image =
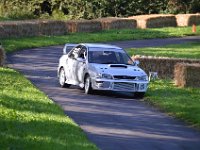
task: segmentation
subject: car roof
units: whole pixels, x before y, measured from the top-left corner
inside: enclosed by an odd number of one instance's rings
[[[81,44],[89,48],[103,48],[114,49],[121,50],[123,49],[119,47],[114,45],[104,44],[90,43],[83,43]]]

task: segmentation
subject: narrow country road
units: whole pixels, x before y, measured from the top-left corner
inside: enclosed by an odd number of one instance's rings
[[[49,96],[50,98],[61,106],[67,115],[71,117],[84,131],[90,140],[96,144],[101,150],[200,150],[200,132],[186,126],[185,124],[170,117],[165,114],[160,112],[139,100],[135,100],[128,96],[117,93],[103,93],[99,92],[94,95],[85,95],[82,90],[76,87],[72,87],[68,89],[63,89],[59,87],[56,72],[59,57],[62,55],[62,50],[63,46],[51,46],[53,47],[48,47],[25,50],[11,54],[8,57],[9,66],[21,72],[35,85]],[[135,41],[111,42],[110,43],[120,46],[124,48],[137,47],[159,46],[163,45],[181,43],[192,41],[200,41],[200,37],[187,37],[183,38],[143,40]]]

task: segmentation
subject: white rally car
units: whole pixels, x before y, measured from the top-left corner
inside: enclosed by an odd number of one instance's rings
[[[77,85],[84,89],[86,94],[89,94],[93,92],[93,90],[119,91],[130,92],[134,94],[134,97],[142,98],[144,95],[148,87],[148,77],[146,73],[142,69],[137,66],[137,62],[134,62],[122,48],[116,46],[104,44],[94,44],[86,43],[84,44],[66,44],[63,50],[63,54],[59,60],[59,64],[57,73],[59,78],[59,83],[61,87],[70,87],[70,85]]]

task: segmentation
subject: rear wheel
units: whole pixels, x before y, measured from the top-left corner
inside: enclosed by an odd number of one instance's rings
[[[143,99],[145,94],[145,92],[135,92],[134,94],[134,98],[139,99]]]
[[[62,88],[66,87],[70,87],[70,84],[64,83],[66,82],[66,78],[64,69],[62,68],[61,67],[59,74],[59,83]]]
[[[87,76],[86,76],[84,85],[84,89],[86,94],[92,94],[93,90],[91,86],[91,79],[89,75]]]

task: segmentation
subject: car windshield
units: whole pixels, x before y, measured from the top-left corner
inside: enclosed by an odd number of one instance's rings
[[[89,63],[107,64],[123,64],[132,65],[133,63],[132,59],[127,55],[128,54],[122,51],[112,51],[108,50],[102,51],[102,50],[100,51],[89,51],[88,59]]]

